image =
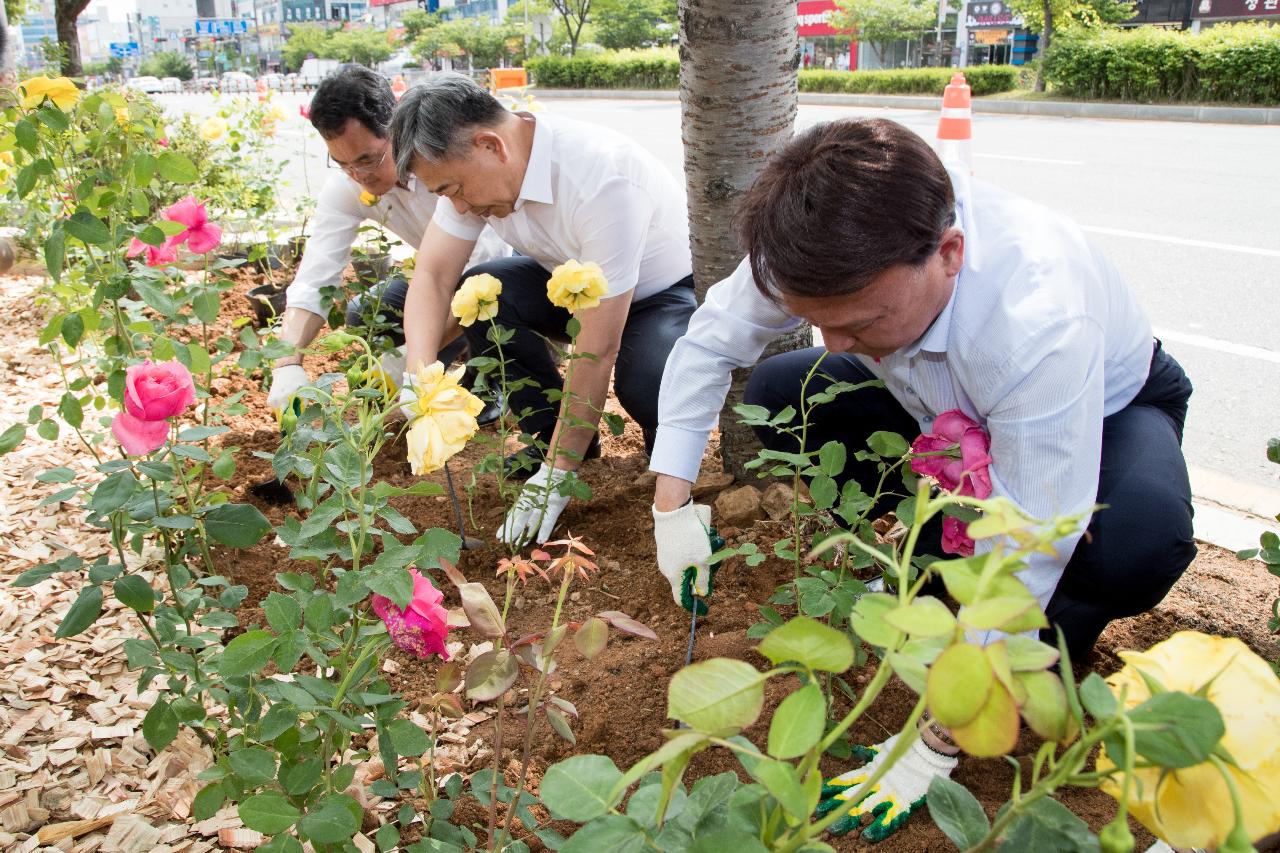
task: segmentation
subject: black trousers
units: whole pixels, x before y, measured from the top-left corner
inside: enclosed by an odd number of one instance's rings
[[[495,323],[515,333],[503,349],[509,380],[528,378],[536,382],[510,393],[507,403],[510,412],[525,413],[520,419],[520,429],[549,443],[559,407],[548,400],[546,391],[562,389],[563,381],[544,338],[567,342],[565,331],[571,313],[551,304],[545,291],[551,273],[530,257],[516,256],[484,262],[466,271],[463,277],[487,273],[501,280],[503,287]],[[661,292],[631,304],[615,366],[614,390],[622,407],[643,429],[646,451],[651,453],[658,420],[658,392],[666,360],[676,340],[684,334],[696,302],[691,275]],[[472,355],[497,357],[496,346],[488,339],[489,323],[476,323],[464,330]]]
[[[396,275],[371,287],[366,291],[355,296],[348,302],[345,312],[345,323],[348,327],[361,328],[375,321],[385,325],[383,332],[397,347],[404,345],[403,313],[408,291],[408,283],[403,276]],[[448,344],[438,353],[437,358],[447,366],[460,358],[468,359],[466,338],[460,336]]]
[[[1107,507],[1094,514],[1083,537],[1079,541],[1046,610],[1049,621],[1062,629],[1074,661],[1083,660],[1109,621],[1145,612],[1160,602],[1194,558],[1191,493],[1181,442],[1191,384],[1179,364],[1155,342],[1149,377],[1135,399],[1122,410],[1104,419],[1097,502]],[[847,444],[849,452],[844,478],[853,478],[868,490],[879,480],[874,462],[854,460],[855,451],[866,448],[866,437],[878,430],[898,432],[910,442],[919,432],[919,426],[885,388],[866,388],[841,395],[814,410],[808,435],[809,449],[815,450],[831,439]],[[825,349],[815,348],[776,355],[755,367],[746,390],[745,402],[776,412],[789,405],[799,407],[801,382]],[[862,382],[875,377],[851,355],[828,354],[819,371],[837,381]],[[941,556],[941,525],[935,521],[920,534],[919,551]],[[795,441],[773,429],[756,428],[764,445],[772,449],[796,451]],[[807,391],[811,396],[830,383],[825,377],[815,376]],[[893,509],[893,498],[874,508],[872,518]],[[1056,645],[1052,630],[1042,637]]]

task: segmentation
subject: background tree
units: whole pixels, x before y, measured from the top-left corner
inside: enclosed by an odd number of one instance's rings
[[[795,0],[680,0],[680,90],[687,194],[695,286],[700,302],[710,286],[728,275],[744,256],[731,226],[731,215],[739,198],[762,170],[769,154],[790,140],[797,111],[797,69],[799,62]],[[740,402],[748,371],[736,371],[720,424],[721,449],[726,468],[740,478],[746,474],[743,467],[758,447],[751,429],[740,424],[731,407]],[[807,326],[771,344],[766,355],[811,344]]]
[[[282,56],[285,63],[292,70],[299,70],[305,59],[312,55],[318,58],[327,58],[329,34],[319,25],[299,25],[290,27],[290,34],[282,49]]]
[[[604,47],[613,50],[645,47],[666,42],[669,37],[669,30],[664,31],[659,25],[676,23],[676,11],[674,3],[669,0],[595,0],[591,18],[595,27],[595,40]]]
[[[560,15],[568,35],[570,56],[575,55],[582,32],[592,8],[592,0],[550,0],[550,4],[556,13]]]
[[[62,76],[79,77],[83,75],[78,34],[76,23],[78,17],[88,5],[89,0],[54,0],[55,23],[58,41],[63,49],[61,68]]]
[[[936,23],[937,4],[913,0],[837,0],[838,11],[832,14],[831,25],[837,29],[852,30],[851,39],[869,43],[875,52],[881,66],[885,65],[886,51],[896,41],[915,39]]]
[[[141,74],[155,76],[160,78],[169,77],[174,77],[184,81],[189,80],[193,77],[193,71],[189,60],[182,54],[175,51],[164,51],[152,55],[141,64],[140,69]]]
[[[1117,25],[1132,18],[1136,11],[1136,3],[1132,0],[1010,0],[1009,5],[1014,12],[1022,16],[1027,29],[1040,32],[1039,56],[1044,57],[1059,26],[1085,29],[1096,29]],[[1034,91],[1045,92],[1044,62],[1039,61]]]
[[[420,9],[415,9],[405,13],[400,22],[403,31],[403,44],[410,45],[425,31],[440,25],[442,19],[438,13],[429,13]]]
[[[330,35],[324,47],[326,57],[360,64],[371,67],[390,58],[393,52],[385,31],[369,29],[334,31]]]

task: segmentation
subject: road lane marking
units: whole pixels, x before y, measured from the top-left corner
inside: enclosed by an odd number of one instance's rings
[[[975,157],[993,159],[1046,164],[1077,166],[1084,166],[1084,161],[1044,158],[1016,155],[1004,155],[975,152]]]
[[[1195,334],[1180,332],[1163,328],[1152,329],[1156,337],[1167,343],[1171,342],[1265,361],[1280,365],[1280,352],[1270,350],[1255,346],[1217,339]]]
[[[1082,225],[1082,230],[1092,233],[1146,240],[1177,245],[1204,248],[1270,257],[1280,257],[1280,250],[1246,246],[1209,241],[1096,226]]]

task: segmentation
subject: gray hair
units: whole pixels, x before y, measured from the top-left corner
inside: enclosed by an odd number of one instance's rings
[[[409,172],[415,154],[435,163],[461,155],[461,141],[466,131],[478,126],[495,128],[509,112],[489,92],[468,77],[455,73],[440,73],[409,89],[396,107],[390,125],[393,154],[398,174],[402,180]]]

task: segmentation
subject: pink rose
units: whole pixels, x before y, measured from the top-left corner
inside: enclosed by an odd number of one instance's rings
[[[113,435],[129,455],[147,455],[163,446],[168,437],[169,423],[165,420],[148,421],[138,418],[126,411],[121,411],[113,418],[111,426]]]
[[[187,229],[168,239],[166,246],[176,247],[186,242],[191,251],[198,254],[207,253],[219,245],[221,237],[221,230],[219,226],[209,223],[205,205],[197,202],[194,196],[189,196],[168,207],[163,214],[164,218],[185,225]]]
[[[135,257],[145,251],[147,258],[146,262],[148,266],[157,267],[176,262],[176,251],[167,240],[160,246],[154,246],[144,243],[135,237],[131,241],[126,253],[126,257]]]
[[[445,645],[448,630],[447,621],[447,612],[441,604],[443,595],[433,584],[414,569],[409,568],[413,583],[413,594],[407,608],[401,609],[388,598],[375,594],[372,599],[372,609],[384,622],[395,645],[423,659],[435,653],[447,661],[448,657]]]
[[[974,555],[974,540],[967,535],[967,523],[957,518],[948,516],[943,518],[942,547],[945,552],[966,557]]]
[[[154,362],[148,361],[130,366],[127,370],[124,397],[125,412],[142,421],[162,421],[182,413],[195,402],[195,387],[189,370],[178,361]]]
[[[922,434],[911,445],[912,457],[910,461],[911,468],[914,473],[936,479],[946,488],[954,488],[958,481],[958,476],[950,476],[948,466],[953,460],[958,464],[956,444],[949,439],[933,434]]]
[[[303,104],[299,106],[299,112],[302,117],[309,120],[310,116],[310,111],[309,104]]]
[[[169,144],[168,139],[164,137],[157,138],[157,144],[161,147],[168,148]]]

